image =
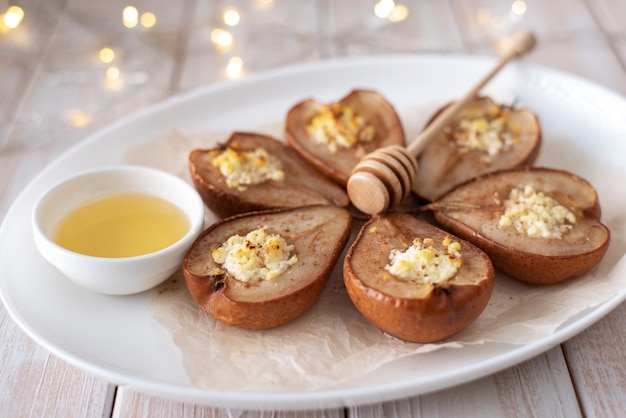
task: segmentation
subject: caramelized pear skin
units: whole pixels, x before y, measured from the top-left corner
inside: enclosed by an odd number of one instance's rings
[[[535,113],[527,109],[514,109],[498,104],[489,97],[478,97],[467,106],[432,142],[427,145],[418,157],[419,171],[412,190],[419,196],[430,201],[436,200],[456,186],[466,181],[487,173],[505,169],[532,165],[538,156],[542,141],[542,132],[538,117]],[[473,124],[468,122],[473,118],[474,124],[485,130],[485,121],[502,121],[501,136],[507,135],[509,143],[496,152],[491,156],[484,149],[459,146],[455,138],[461,128],[460,123],[465,119],[471,129]],[[432,117],[428,125],[452,103],[438,110]],[[480,137],[486,133],[482,132],[471,139],[478,142]]]
[[[396,212],[376,216],[363,225],[356,239],[349,249],[343,264],[344,281],[350,298],[358,310],[372,323],[386,333],[407,342],[428,343],[439,341],[455,334],[468,326],[481,314],[487,305],[494,287],[494,269],[488,256],[477,247],[409,214]],[[438,248],[447,236],[460,243],[463,262],[455,275],[442,283],[406,283],[385,271],[391,249],[406,250],[415,238],[432,238],[434,243],[432,247]]]
[[[345,186],[353,169],[364,156],[378,148],[393,145],[405,146],[405,137],[402,124],[393,106],[380,94],[374,91],[357,89],[352,91],[336,103],[342,106],[347,106],[351,108],[369,124],[373,127],[374,138],[366,142],[358,142],[352,147],[331,152],[325,144],[316,143],[307,132],[307,127],[326,104],[314,99],[308,99],[294,105],[287,114],[285,125],[285,136],[288,144],[312,166],[329,178],[340,185]]]
[[[349,204],[349,198],[343,189],[311,167],[285,144],[269,136],[254,133],[234,132],[226,142],[212,149],[197,149],[190,152],[189,159],[189,169],[193,183],[207,207],[220,218],[248,212],[278,208],[287,208],[323,204],[345,207]],[[285,179],[279,181],[268,180],[258,184],[248,185],[241,189],[229,186],[219,168],[213,165],[212,154],[229,148],[242,152],[247,152],[262,148],[272,156],[280,160]]]
[[[512,277],[531,284],[549,284],[565,281],[585,274],[601,261],[609,246],[610,240],[610,230],[600,222],[601,208],[596,191],[587,181],[567,171],[537,167],[525,167],[488,174],[462,184],[431,205],[436,219],[444,228],[482,248],[490,257],[497,268]],[[548,195],[574,214],[576,220],[569,231],[558,237],[529,236],[511,226],[500,226],[500,220],[504,212],[503,202],[514,188],[522,189],[528,185]]]
[[[223,220],[206,229],[194,243],[183,261],[183,271],[187,286],[194,300],[206,313],[226,324],[248,329],[264,329],[276,327],[291,321],[302,314],[315,303],[326,284],[333,268],[349,239],[352,219],[348,210],[331,205],[318,205],[299,208],[279,209],[241,214]],[[232,236],[237,235],[243,236],[260,227],[266,227],[268,233],[281,235],[289,244],[294,246],[293,253],[297,258],[297,262],[275,278],[258,282],[243,282],[213,260],[212,251],[220,246]]]

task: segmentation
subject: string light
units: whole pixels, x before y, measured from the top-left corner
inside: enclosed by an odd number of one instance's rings
[[[120,70],[116,66],[112,66],[106,69],[104,84],[107,89],[114,91],[119,91],[123,89],[123,84]]]
[[[216,45],[221,48],[226,49],[231,46],[233,41],[233,37],[231,33],[227,31],[222,29],[216,28],[211,33],[211,41]]]
[[[10,6],[2,16],[1,14],[3,26],[7,29],[13,29],[17,28],[22,21],[24,17],[24,10],[17,6]]]
[[[479,9],[476,13],[476,22],[487,35],[493,38],[500,38],[496,43],[496,48],[506,47],[508,40],[502,40],[503,36],[511,31],[514,26],[523,18],[527,11],[527,3],[523,0],[515,0],[509,5],[508,13],[500,14],[496,14],[486,8]]]
[[[138,9],[133,6],[128,6],[124,8],[122,13],[123,25],[128,28],[132,28],[136,26],[138,22],[139,14]]]
[[[111,48],[105,47],[106,48],[102,48],[99,52],[99,57],[102,63],[110,63],[114,60],[115,56],[115,52]]]
[[[392,22],[398,22],[402,21],[406,19],[408,15],[408,9],[406,6],[402,5],[396,5],[393,9],[389,14],[387,18]]]
[[[106,78],[109,80],[118,80],[120,77],[120,72],[118,68],[116,67],[108,67],[106,71]]]
[[[522,16],[526,13],[527,7],[526,2],[521,0],[517,0],[513,2],[511,9],[512,13],[517,16]]]
[[[238,24],[240,20],[240,15],[237,9],[233,8],[229,8],[224,10],[223,15],[223,19],[226,25],[230,26],[234,26]]]
[[[149,12],[146,12],[141,15],[140,21],[141,25],[145,28],[149,28],[153,27],[156,23],[156,17],[153,13]]]
[[[374,9],[375,15],[383,19],[388,17],[395,7],[395,2],[392,0],[379,0],[375,5]]]
[[[394,0],[379,0],[374,7],[374,12],[376,16],[382,19],[388,19],[389,21],[394,23],[402,21],[406,19],[408,15],[408,8],[403,5],[397,5]]]
[[[93,120],[92,115],[79,109],[70,109],[65,114],[65,118],[72,127],[78,128],[83,127],[90,124]]]
[[[243,62],[240,57],[231,57],[228,62],[226,69],[226,74],[228,79],[236,79],[240,77],[242,72]]]

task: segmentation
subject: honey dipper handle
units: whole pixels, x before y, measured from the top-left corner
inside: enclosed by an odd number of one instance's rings
[[[462,98],[439,115],[408,147],[390,146],[378,149],[364,156],[360,162],[355,166],[347,183],[347,192],[353,205],[364,213],[371,214],[378,214],[398,204],[410,193],[418,171],[417,157],[424,147],[451,122],[452,118],[474,98],[482,87],[509,61],[522,55],[531,50],[535,44],[535,37],[529,32],[522,32],[513,39],[495,67],[486,75]]]
[[[534,36],[531,32],[521,32],[511,40],[510,44],[495,66],[462,98],[447,108],[431,123],[423,130],[417,138],[408,145],[407,150],[409,154],[416,158],[420,154],[424,147],[448,125],[451,121],[469,102],[475,98],[478,93],[484,86],[488,82],[510,61],[523,55],[528,52],[535,46],[536,40]]]

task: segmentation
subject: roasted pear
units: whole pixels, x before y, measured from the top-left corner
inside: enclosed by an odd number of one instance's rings
[[[188,289],[196,302],[204,311],[223,323],[247,329],[262,329],[275,327],[289,322],[307,310],[317,299],[324,287],[336,262],[346,245],[351,229],[351,217],[348,210],[331,205],[318,205],[288,209],[280,209],[236,215],[216,223],[203,232],[189,250],[183,262],[183,271]]]
[[[569,172],[553,169],[527,167],[502,171],[485,175],[461,185],[431,205],[436,219],[445,229],[474,243],[488,254],[497,268],[511,276],[525,282],[537,284],[550,284],[573,278],[584,274],[601,260],[608,248],[610,240],[610,231],[600,222],[601,210],[596,191],[587,181]]]
[[[419,196],[431,201],[443,195],[457,185],[480,175],[503,169],[532,165],[539,153],[541,142],[541,130],[538,117],[528,109],[516,109],[496,104],[490,97],[481,97],[473,101],[435,138],[424,149],[418,158],[419,171],[412,190]],[[444,106],[433,116],[432,121],[448,107]]]
[[[403,128],[395,109],[386,99],[377,92],[366,90],[355,90],[337,102],[328,104],[312,99],[304,100],[291,108],[286,116],[285,133],[288,144],[313,166],[326,176],[342,186],[346,185],[352,170],[362,157],[380,147],[391,145],[405,145],[405,138]]]
[[[234,132],[226,142],[213,149],[196,149],[189,154],[189,169],[194,184],[206,205],[217,215],[222,218],[240,213],[277,208],[286,208],[322,204],[332,204],[344,207],[349,204],[349,198],[344,190],[312,168],[285,144],[271,137],[254,133]]]
[[[344,279],[349,296],[358,310],[371,322],[386,333],[409,342],[428,343],[442,340],[465,328],[479,316],[487,305],[493,290],[494,282],[494,271],[491,261],[485,253],[470,243],[455,237],[425,221],[406,213],[396,212],[375,216],[362,227],[355,241],[349,249],[343,265]]]

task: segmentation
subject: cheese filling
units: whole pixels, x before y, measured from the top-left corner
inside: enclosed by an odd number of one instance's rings
[[[298,261],[298,256],[290,254],[296,247],[292,244],[288,244],[280,234],[267,234],[265,226],[250,232],[245,236],[236,235],[232,236],[218,248],[212,250],[212,259],[237,280],[248,283],[260,282],[266,280],[271,280],[277,277]]]
[[[252,151],[241,151],[229,147],[221,152],[216,150],[211,153],[213,166],[219,169],[221,173],[224,177],[229,188],[236,188],[240,191],[246,191],[246,186],[259,184],[266,181],[282,181],[285,177],[281,161],[277,158],[271,155],[263,148],[258,148]]]
[[[462,264],[461,246],[459,242],[453,240],[448,236],[441,242],[446,250],[440,250],[433,247],[434,240],[428,237],[423,240],[417,238],[413,241],[412,245],[405,250],[393,249],[389,255],[389,264],[385,266],[385,270],[405,282],[412,284],[437,284],[445,282],[455,276]]]
[[[344,106],[339,103],[334,103],[323,106],[318,114],[314,116],[306,128],[308,134],[316,143],[326,145],[331,153],[336,153],[340,148],[347,149],[353,147],[359,142],[366,143],[372,141],[375,135],[375,129],[373,125],[368,124],[364,117],[360,115],[350,106]]]
[[[514,227],[516,231],[530,237],[553,238],[560,238],[574,227],[576,220],[575,214],[564,206],[560,205],[558,201],[542,192],[537,192],[532,186],[528,185],[521,189],[513,187],[508,198],[503,203],[504,211],[499,220],[499,228]]]
[[[496,106],[489,111],[485,111],[481,109],[475,109],[466,112],[465,117],[461,119],[452,136],[457,146],[464,152],[475,151],[479,151],[485,153],[485,159],[489,161],[502,152],[509,149],[513,145],[519,142],[519,126],[513,126],[508,131],[507,126],[510,109]]]

